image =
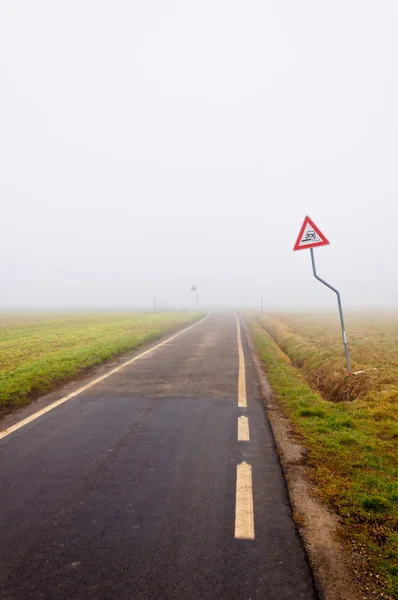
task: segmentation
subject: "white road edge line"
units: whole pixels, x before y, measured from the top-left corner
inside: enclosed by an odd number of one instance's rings
[[[248,417],[244,416],[242,416],[238,418],[238,441],[250,441],[250,439],[249,422]]]
[[[143,352],[135,357],[116,367],[107,373],[97,378],[84,386],[54,402],[42,409],[2,431],[0,431],[0,439],[4,438],[50,411],[71,399],[75,397],[128,366],[146,356],[175,339],[181,335],[195,327],[204,321],[207,317],[207,314],[204,318],[190,326],[180,331],[151,348]]]
[[[250,465],[243,461],[242,463],[237,465],[236,496],[235,530],[235,538],[251,540],[255,539],[254,522],[253,497],[252,484],[252,469]]]
[[[239,360],[239,364],[238,387],[238,407],[247,407],[246,386],[245,363],[244,353],[243,351],[240,325],[238,317],[236,315],[237,327],[237,337]]]

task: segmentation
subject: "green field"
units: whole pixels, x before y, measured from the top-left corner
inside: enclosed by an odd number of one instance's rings
[[[249,326],[272,388],[309,452],[308,464],[312,466],[312,476],[318,495],[339,514],[344,524],[348,542],[368,559],[376,580],[393,598],[398,598],[398,314],[369,314],[347,315],[346,322],[353,369],[364,372],[348,377],[346,373],[343,346],[338,318],[334,315],[280,314],[248,316]]]
[[[0,415],[27,404],[33,399],[56,388],[92,367],[110,358],[137,348],[171,330],[185,325],[198,319],[201,314],[189,312],[175,313],[171,312],[162,314],[125,314],[120,313],[100,314],[45,315],[39,314],[28,315],[6,314],[0,315]]]

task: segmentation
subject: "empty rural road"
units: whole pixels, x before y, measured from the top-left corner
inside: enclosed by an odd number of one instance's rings
[[[258,384],[246,342],[234,315],[212,315],[50,411],[0,437],[0,593],[2,600],[52,600],[219,599],[314,600],[316,596],[307,560],[294,524],[282,473],[260,397]]]

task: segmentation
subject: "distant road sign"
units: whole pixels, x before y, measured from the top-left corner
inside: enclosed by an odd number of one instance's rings
[[[191,289],[192,292],[193,290],[193,292],[197,291],[197,289],[195,285],[193,285]]]
[[[305,219],[294,247],[294,250],[298,250],[312,248],[324,245],[328,245],[330,243],[327,239],[317,227],[311,219],[307,216]]]

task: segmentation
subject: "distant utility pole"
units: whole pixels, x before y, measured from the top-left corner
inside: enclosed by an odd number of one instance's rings
[[[264,312],[264,306],[263,297],[261,297],[261,312]]]
[[[153,311],[154,312],[156,312],[156,296],[154,296]]]

